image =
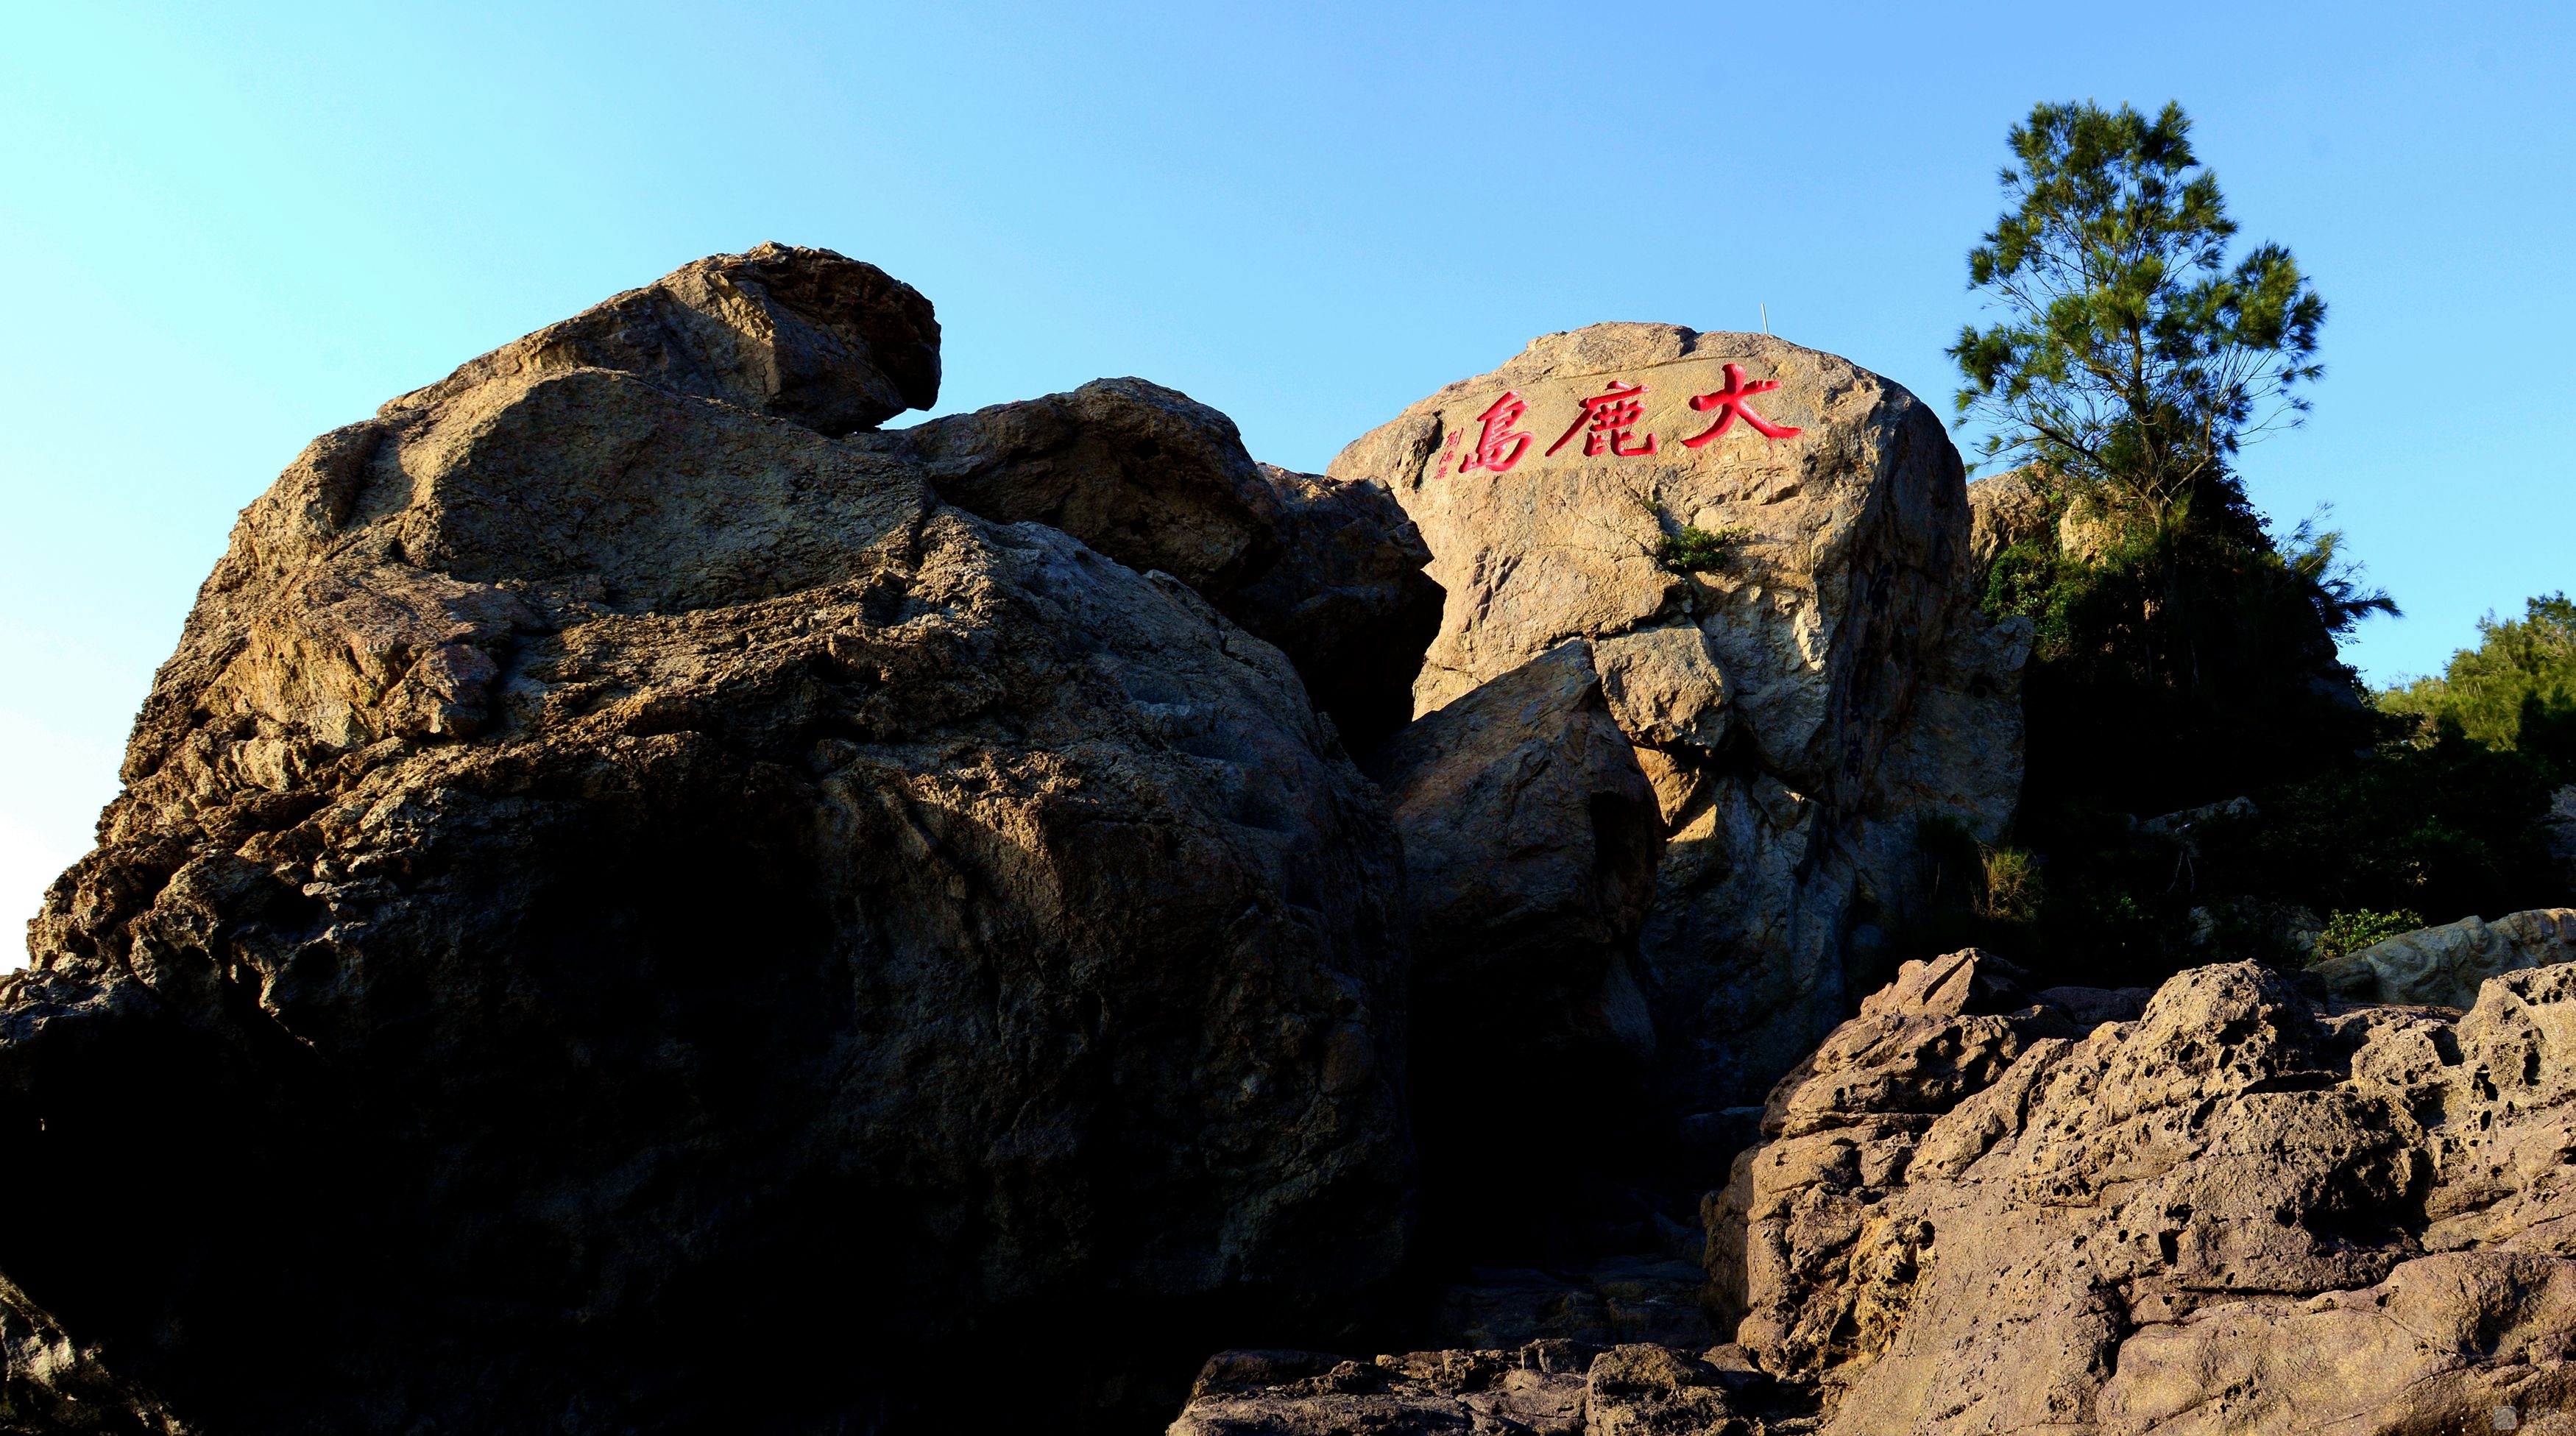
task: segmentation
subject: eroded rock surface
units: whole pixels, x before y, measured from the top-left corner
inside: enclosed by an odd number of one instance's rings
[[[1175,391],[1140,379],[1100,379],[1072,391],[941,418],[864,440],[874,450],[913,459],[923,466],[943,498],[978,515],[1006,522],[1039,522],[1064,530],[1104,554],[1139,571],[1167,571],[1214,601],[1226,598],[1237,584],[1272,565],[1278,556],[1279,502],[1226,416]]]
[[[2576,964],[2514,971],[2488,981],[2468,1012],[2339,1003],[2288,975],[2250,964],[2199,968],[2170,979],[2134,1017],[2078,1024],[2061,992],[2029,1000],[1994,960],[1973,952],[1913,965],[1771,1095],[1764,1144],[1740,1160],[1731,1190],[1711,1199],[1713,1293],[1765,1370],[1818,1391],[1835,1432],[1858,1433],[2576,1430],[2576,1165]]]
[[[31,931],[32,969],[0,978],[0,1117],[12,1164],[0,1191],[0,1426],[45,1430],[610,1432],[881,1429],[971,1370],[1010,1369],[981,1393],[984,1414],[1056,1429],[1166,1418],[1218,1327],[1331,1337],[1400,1258],[1406,1234],[1400,857],[1384,801],[1327,737],[1287,662],[1176,580],[1140,575],[1049,527],[991,522],[940,503],[925,466],[826,434],[917,390],[875,329],[808,307],[785,250],[711,260],[499,353],[314,444],[243,517],[139,720],[99,848],[56,883]],[[874,284],[836,256],[808,280]]]
[[[2355,1000],[2465,1007],[2474,1002],[2486,979],[2508,971],[2576,960],[2576,909],[2554,908],[2511,913],[2490,924],[2475,916],[2407,933],[2317,965],[2318,972],[2332,992]]]
[[[1614,714],[1642,756],[1670,835],[1642,945],[1641,983],[1654,1008],[1662,1069],[1686,1110],[1710,1115],[1753,1101],[1882,979],[1890,938],[1919,908],[1916,824],[1945,816],[1990,839],[2009,817],[2020,779],[2019,669],[2028,644],[2021,627],[1992,627],[1979,614],[1962,468],[1936,413],[1900,388],[1845,361],[1761,335],[1700,333],[1668,325],[1611,324],[1543,337],[1497,371],[1445,387],[1345,449],[1330,473],[1385,483],[1419,528],[1447,597],[1442,625],[1415,688],[1417,711],[1430,713],[1574,638],[1588,639]]]

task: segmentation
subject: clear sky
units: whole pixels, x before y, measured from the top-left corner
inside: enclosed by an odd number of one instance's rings
[[[2288,243],[2331,304],[2312,422],[2245,455],[2252,492],[2285,526],[2330,500],[2355,552],[2406,607],[2346,650],[2375,682],[2437,668],[2483,612],[2576,583],[2563,338],[2576,324],[2576,6],[2553,4],[1524,5],[450,4],[137,7],[89,1],[11,6],[0,64],[0,740],[0,919],[31,914],[45,881],[86,848],[133,713],[234,518],[307,440],[491,347],[699,256],[777,238],[873,260],[933,298],[946,331],[944,413],[1132,373],[1180,388],[1233,414],[1259,457],[1308,470],[1419,395],[1503,360],[1535,334],[1615,318],[1774,331],[1850,357],[1944,404],[1956,380],[1941,350],[1973,310],[1961,256],[1996,216],[2004,131],[2039,98],[2184,104],[2247,237]]]

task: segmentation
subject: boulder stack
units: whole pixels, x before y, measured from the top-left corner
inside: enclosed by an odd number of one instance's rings
[[[1405,1252],[1411,1158],[1402,1100],[1405,909],[1396,829],[1276,648],[1247,636],[1190,586],[1229,572],[1140,573],[1058,529],[943,504],[938,488],[1025,462],[1020,427],[992,425],[921,448],[834,437],[936,394],[936,327],[926,300],[865,264],[775,246],[703,262],[480,360],[311,446],[243,516],[139,722],[98,849],[55,883],[32,933],[33,968],[1,979],[0,1424],[17,1430],[618,1432],[880,1430],[988,1367],[987,1416],[1048,1426],[1168,1416],[1216,1327],[1314,1341],[1348,1328]],[[1270,546],[1265,479],[1224,463],[1246,553]],[[1171,408],[1184,436],[1218,427],[1177,395],[1112,388],[1105,409]],[[1075,405],[1071,453],[1127,430]]]

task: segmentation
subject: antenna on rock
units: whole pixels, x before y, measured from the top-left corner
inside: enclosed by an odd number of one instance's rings
[[[1770,332],[1767,317],[1767,302],[1759,305],[1761,312],[1762,332],[1768,335]]]

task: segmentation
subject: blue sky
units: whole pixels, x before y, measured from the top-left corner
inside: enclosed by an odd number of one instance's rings
[[[1940,350],[1974,311],[1961,255],[1996,216],[2004,130],[2039,98],[2184,104],[2247,236],[2291,245],[2332,306],[2312,422],[2245,455],[2252,492],[2285,526],[2330,500],[2356,554],[2407,609],[2346,650],[2375,681],[2437,668],[2483,612],[2576,583],[2562,338],[2574,326],[2576,7],[2561,5],[1342,5],[662,5],[133,7],[98,3],[15,6],[0,65],[0,267],[0,918],[32,913],[44,882],[85,848],[135,708],[238,511],[309,439],[493,346],[698,256],[779,238],[876,261],[935,300],[947,335],[943,413],[1131,373],[1176,386],[1233,414],[1257,455],[1304,469],[1439,383],[1493,366],[1535,334],[1613,318],[1774,331],[1851,358],[1943,403],[1956,381]]]

